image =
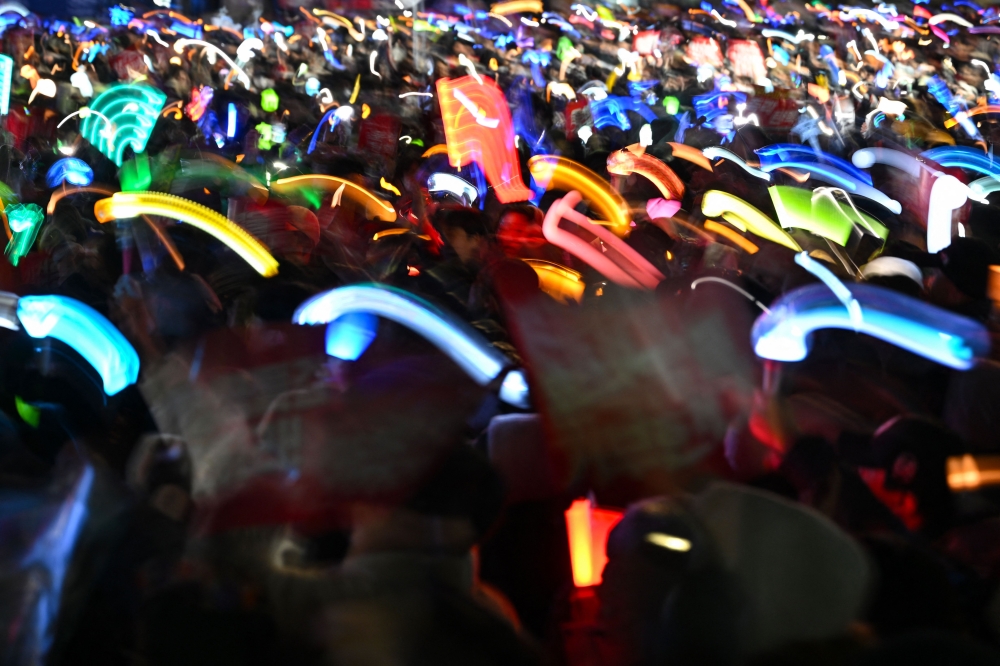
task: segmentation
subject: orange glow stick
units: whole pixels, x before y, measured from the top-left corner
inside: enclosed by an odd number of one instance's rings
[[[678,158],[683,159],[712,172],[713,168],[709,159],[705,157],[701,150],[684,144],[673,142],[668,142],[672,149],[673,155]]]
[[[745,251],[750,254],[754,254],[759,251],[759,247],[731,229],[711,220],[706,220],[704,224],[705,230],[722,236]]]
[[[610,280],[623,286],[639,289],[652,289],[665,278],[659,271],[635,250],[613,234],[574,209],[582,198],[579,192],[574,190],[554,202],[546,213],[543,223],[543,234],[549,242],[568,251],[593,267]],[[564,219],[577,225],[596,237],[596,246],[575,234],[560,228],[560,222]]]
[[[581,302],[586,286],[580,273],[556,263],[537,259],[523,259],[534,270],[539,280],[539,286],[541,291],[561,303]]]
[[[535,182],[547,190],[554,189],[566,191],[576,190],[581,193],[592,209],[599,213],[609,224],[613,232],[619,236],[626,236],[631,229],[628,203],[597,174],[581,164],[569,159],[552,155],[536,155],[528,160],[528,168]]]
[[[448,154],[448,147],[444,144],[437,144],[430,147],[422,154],[422,158],[427,158],[434,155],[443,154]]]
[[[947,458],[947,477],[949,486],[952,491],[969,491],[978,489],[983,486],[995,485],[1000,484],[1000,455],[985,455],[975,456],[967,454],[962,456],[955,456]]]
[[[518,153],[515,149],[513,128],[508,104],[502,92],[492,79],[468,76],[456,79],[439,79],[436,84],[443,120],[450,164],[457,169],[474,161],[485,174],[501,204],[529,200],[534,194],[522,180]]]
[[[683,183],[671,169],[659,159],[645,154],[645,147],[635,144],[610,154],[607,160],[607,168],[609,173],[626,176],[636,173],[650,180],[659,190],[665,199],[679,200],[683,197],[685,189]]]
[[[579,499],[574,501],[569,509],[564,512],[570,549],[571,565],[575,587],[587,587],[601,584],[604,567],[607,562],[606,546],[610,532],[623,516],[621,512],[594,507],[588,499]]]

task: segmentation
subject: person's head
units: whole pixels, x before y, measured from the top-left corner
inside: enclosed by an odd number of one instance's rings
[[[491,234],[484,215],[478,210],[466,207],[449,206],[440,208],[434,215],[434,223],[450,246],[463,264],[475,264],[479,262],[484,252],[491,241]]]

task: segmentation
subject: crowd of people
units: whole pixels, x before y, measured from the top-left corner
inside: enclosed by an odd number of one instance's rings
[[[1000,186],[992,139],[1000,130],[1000,11],[966,0],[840,5],[814,0],[559,1],[278,3],[156,4],[150,7],[0,3],[0,199],[8,242],[0,267],[0,655],[3,664],[568,664],[1000,664],[1000,365],[991,339],[1000,331],[1000,233],[991,196]]]

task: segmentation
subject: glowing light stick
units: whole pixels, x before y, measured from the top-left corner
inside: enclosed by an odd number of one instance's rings
[[[201,47],[205,50],[210,63],[214,64],[216,57],[221,56],[230,67],[231,73],[235,72],[239,80],[247,90],[250,88],[250,79],[246,72],[223,51],[217,46],[200,39],[193,39],[183,38],[176,41],[173,47],[175,52],[179,54],[183,53],[184,49],[190,46]],[[224,88],[228,90],[228,77]]]
[[[581,192],[591,208],[597,212],[610,224],[610,228],[619,236],[627,235],[630,230],[630,220],[628,204],[609,184],[594,172],[582,165],[569,159],[552,155],[536,155],[528,160],[528,168],[536,184],[545,190],[553,189],[566,191],[575,190]]]
[[[684,184],[670,168],[659,159],[645,154],[644,147],[633,145],[621,150],[613,152],[607,159],[607,168],[609,173],[625,176],[636,173],[650,180],[659,190],[664,198],[678,200],[682,199],[685,191]]]
[[[760,160],[762,167],[766,169],[770,166],[781,167],[781,162],[786,161],[818,162],[835,167],[847,173],[854,178],[872,186],[873,182],[870,175],[855,164],[834,155],[821,151],[817,151],[810,147],[800,144],[773,144],[754,150]]]
[[[629,130],[632,126],[625,111],[632,111],[640,115],[648,122],[656,121],[656,115],[647,105],[627,97],[609,95],[602,98],[590,98],[589,105],[594,121],[594,125],[599,129],[612,125],[624,131]]]
[[[344,360],[355,361],[365,352],[377,335],[378,319],[375,315],[367,312],[349,312],[330,322],[327,326],[325,342],[327,355]]]
[[[562,303],[581,302],[585,291],[586,285],[578,272],[556,263],[535,259],[523,259],[535,272],[538,278],[540,290],[554,299]]]
[[[94,100],[89,113],[84,117],[80,127],[81,135],[101,152],[120,167],[126,146],[130,145],[137,154],[143,152],[166,99],[166,94],[149,86],[134,84],[129,85],[121,84],[111,87]]]
[[[610,280],[623,286],[639,289],[652,289],[664,279],[663,275],[635,250],[610,232],[596,224],[574,209],[582,198],[579,192],[574,190],[552,204],[546,214],[543,223],[543,234],[549,242],[568,251],[593,267]],[[570,232],[559,227],[561,220],[570,221],[598,238],[597,246]]]
[[[8,115],[14,62],[9,56],[0,54],[0,115]]]
[[[966,112],[967,108],[962,100],[953,96],[946,82],[935,76],[929,80],[927,86],[929,91],[941,105],[947,109],[967,134],[971,138],[981,139],[981,135],[975,125],[969,118]],[[947,34],[943,38],[947,40]],[[939,29],[931,28],[937,31]]]
[[[762,169],[769,172],[779,168],[787,168],[804,170],[809,172],[811,178],[830,183],[847,191],[852,194],[873,200],[898,215],[902,210],[901,204],[878,190],[837,167],[817,162],[802,161],[795,159],[783,159],[781,160],[770,160],[768,164],[764,164],[762,159]]]
[[[740,157],[734,153],[726,149],[715,146],[706,148],[702,151],[706,158],[711,159],[725,159],[733,162],[749,174],[770,182],[771,177],[769,173],[753,167],[748,164]]]
[[[325,123],[328,123],[331,131],[336,128],[340,122],[348,122],[353,118],[354,112],[352,107],[347,106],[329,109],[320,120],[310,142],[307,153],[311,154],[315,148],[322,129]]]
[[[539,0],[508,0],[510,1],[496,3],[492,4],[489,13],[504,16],[511,14],[524,13],[541,14],[543,11],[543,3]]]
[[[962,456],[951,456],[946,459],[948,487],[953,491],[973,491],[985,486],[992,486],[1000,484],[1000,456],[994,455],[974,455],[966,454]]]
[[[480,83],[472,76],[455,79],[440,78],[436,84],[443,121],[450,164],[457,169],[474,161],[482,170],[501,204],[531,199],[533,192],[523,184],[518,157],[514,144],[514,135],[509,108],[503,94],[492,79],[487,78]]]
[[[972,367],[975,357],[987,354],[990,348],[990,338],[985,328],[979,323],[893,291],[866,284],[850,284],[845,286],[859,303],[864,314],[863,320],[857,331],[880,339],[946,366],[961,370]],[[814,284],[791,291],[772,303],[770,312],[759,317],[753,326],[751,338],[757,356],[768,359],[791,362],[803,360],[809,353],[811,332],[821,329],[834,328],[855,330],[845,307],[826,285]]]
[[[65,182],[71,185],[80,186],[87,186],[91,184],[94,176],[93,171],[82,159],[67,157],[59,160],[50,167],[46,175],[46,181],[49,188],[54,188]]]
[[[237,111],[235,103],[230,102],[228,105],[227,116],[227,136],[230,140],[235,137],[237,128]]]
[[[30,651],[41,659],[45,657],[53,639],[54,626],[58,617],[63,586],[77,540],[82,530],[87,514],[87,506],[94,479],[94,468],[87,464],[55,517],[33,544],[31,549],[19,564],[24,568],[38,567],[45,570],[45,575],[32,592],[35,605],[35,624]]]
[[[973,24],[957,14],[951,13],[942,13],[931,17],[928,21],[928,25],[936,25],[946,21],[955,23],[963,27],[968,28],[974,27]]]
[[[673,156],[690,162],[708,171],[712,172],[713,168],[709,159],[705,157],[701,150],[682,143],[668,142],[672,150]]]
[[[369,218],[389,222],[395,222],[397,218],[396,210],[387,202],[365,188],[345,179],[334,176],[311,174],[280,179],[271,184],[272,192],[285,196],[298,192],[304,188],[310,188],[335,192],[343,187],[342,195],[348,199],[363,207]]]
[[[36,238],[45,216],[40,206],[33,204],[24,204],[17,203],[6,206],[4,210],[12,235],[6,248],[5,253],[12,265],[17,266],[20,259],[28,253]]]
[[[805,33],[801,30],[794,36],[789,33],[780,30],[770,29],[769,28],[761,31],[762,35],[767,38],[779,38],[792,43],[798,44],[803,41],[814,41],[816,35],[809,33]]]
[[[140,365],[138,354],[128,341],[114,325],[94,309],[74,299],[56,295],[24,296],[18,300],[17,316],[24,330],[33,338],[54,338],[70,346],[92,366],[102,378],[104,390],[107,395],[114,395],[137,381]]]
[[[855,151],[852,156],[852,161],[855,166],[862,168],[870,168],[877,163],[889,165],[906,172],[913,178],[919,178],[922,170],[934,171],[928,166],[920,162],[912,155],[896,150],[881,148],[866,148]]]
[[[859,211],[852,205],[844,205],[835,199],[829,190],[812,191],[788,186],[773,186],[768,189],[782,228],[802,228],[845,247],[855,225],[884,240],[888,237],[888,229],[877,220]]]
[[[187,223],[211,235],[228,246],[264,277],[271,277],[277,274],[278,263],[263,244],[243,229],[215,211],[196,203],[174,195],[150,192],[119,192],[108,198],[100,200],[95,204],[95,217],[101,224],[117,219],[130,218],[142,215],[159,215]]]
[[[460,199],[464,199],[469,204],[474,203],[478,197],[478,191],[474,186],[465,180],[452,174],[442,173],[434,173],[427,179],[428,191],[432,193],[441,192],[447,192]]]
[[[968,199],[969,188],[953,176],[939,173],[932,186],[928,204],[926,245],[928,253],[936,253],[950,246],[953,211],[964,206]]]
[[[749,254],[754,254],[759,251],[759,247],[745,238],[741,236],[734,230],[712,220],[706,220],[704,223],[704,229],[708,231],[724,237],[735,245]]]
[[[1000,165],[980,149],[964,146],[942,146],[922,152],[920,157],[933,161],[945,167],[957,167],[978,172],[984,175],[1000,178]]]
[[[863,320],[862,310],[857,300],[846,287],[831,271],[811,257],[804,251],[795,255],[795,262],[822,281],[841,302],[847,310],[853,327],[857,332]]]
[[[741,199],[731,194],[717,190],[708,190],[702,200],[702,213],[707,217],[720,217],[742,231],[749,231],[760,237],[785,246],[796,251],[802,249],[792,237],[766,215],[753,206]]]
[[[607,562],[606,547],[609,533],[624,515],[620,512],[594,507],[588,499],[579,499],[574,501],[569,509],[564,512],[568,537],[574,586],[580,588],[598,585],[602,582],[602,574]]]
[[[510,360],[463,321],[406,291],[378,284],[364,284],[338,288],[321,293],[305,301],[293,314],[293,323],[305,325],[329,324],[351,313],[366,313],[392,320],[420,334],[446,354],[480,385],[488,385],[510,367]],[[500,389],[500,398],[516,406],[527,407],[530,401],[522,373],[514,371],[507,374]]]

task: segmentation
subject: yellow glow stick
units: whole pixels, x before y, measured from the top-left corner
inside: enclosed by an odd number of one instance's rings
[[[282,195],[292,194],[304,187],[308,187],[330,191],[335,191],[344,186],[342,196],[364,207],[367,215],[371,218],[387,222],[395,222],[397,218],[396,210],[388,203],[365,188],[345,179],[328,175],[309,174],[280,179],[271,184],[272,192]]]
[[[626,236],[631,230],[628,204],[618,193],[611,189],[610,185],[594,172],[573,160],[552,155],[536,155],[528,160],[528,168],[535,182],[547,190],[553,189],[567,191],[578,190],[590,206],[606,220],[612,232],[621,237]]]
[[[573,301],[578,303],[582,300],[586,285],[580,273],[559,264],[539,259],[523,259],[535,272],[538,278],[541,291],[561,303],[566,303]]]
[[[132,218],[144,215],[159,215],[187,223],[213,236],[231,248],[259,273],[266,277],[272,277],[278,273],[278,263],[262,243],[243,229],[215,211],[184,198],[169,194],[149,192],[119,192],[108,198],[100,200],[95,204],[95,217],[101,223],[124,218]]]
[[[707,217],[720,217],[742,231],[748,230],[756,235],[800,252],[801,248],[793,238],[772,220],[756,208],[743,200],[731,194],[716,190],[710,190],[704,194],[702,202],[702,213]]]
[[[533,13],[537,14],[543,12],[543,3],[539,0],[511,0],[504,2],[494,3],[490,9],[490,13],[504,16],[508,14],[521,13]]]

